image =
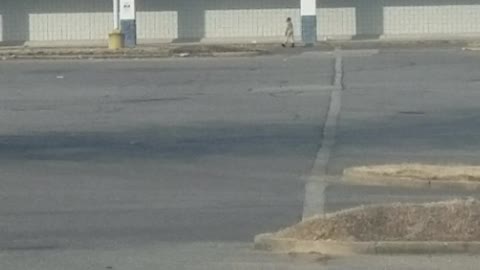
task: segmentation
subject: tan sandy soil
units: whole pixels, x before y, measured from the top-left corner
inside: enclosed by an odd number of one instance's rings
[[[390,177],[416,180],[437,181],[480,181],[480,166],[473,166],[451,165],[447,166],[439,165],[411,164],[396,164],[394,165],[366,166],[350,168],[345,170],[343,174],[350,176],[369,177],[367,176],[380,177]]]
[[[347,241],[480,241],[480,201],[470,199],[424,204],[399,204],[366,206],[347,210],[331,214],[325,217],[319,217],[308,220],[277,233],[276,237],[287,238],[292,238],[300,240],[324,240]]]

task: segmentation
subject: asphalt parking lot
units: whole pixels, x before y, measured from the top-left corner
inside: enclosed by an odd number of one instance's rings
[[[288,226],[300,220],[304,202],[305,176],[309,174],[320,147],[335,77],[335,55],[323,52],[237,58],[210,58],[119,61],[21,61],[0,63],[0,197],[0,269],[154,269],[165,268],[192,269],[450,269],[475,269],[480,261],[472,256],[397,256],[341,258],[319,263],[306,258],[272,255],[251,250],[254,235]],[[374,54],[344,54],[343,59],[343,93],[335,144],[332,150],[327,170],[328,176],[339,177],[344,168],[359,165],[411,162],[479,164],[479,109],[480,55],[455,49],[404,50],[382,50]],[[326,189],[326,211],[332,211],[371,202],[428,201],[478,195],[460,190],[421,190],[373,188],[340,184],[334,184]]]

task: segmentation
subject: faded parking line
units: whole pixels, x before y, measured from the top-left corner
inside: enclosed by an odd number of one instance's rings
[[[327,184],[327,170],[332,148],[335,144],[338,120],[341,109],[341,104],[342,92],[344,88],[343,81],[344,72],[343,71],[343,57],[341,52],[337,50],[335,52],[335,69],[334,88],[331,94],[331,98],[326,122],[324,127],[321,146],[311,172],[306,181],[303,217],[304,220],[316,215],[323,215],[325,211],[325,191]]]

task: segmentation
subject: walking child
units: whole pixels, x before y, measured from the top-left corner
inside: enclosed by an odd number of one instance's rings
[[[290,44],[292,48],[295,47],[294,34],[294,27],[292,21],[292,20],[289,16],[286,21],[287,25],[286,29],[285,34],[286,39],[284,43],[282,43],[282,46],[285,47],[289,44]]]

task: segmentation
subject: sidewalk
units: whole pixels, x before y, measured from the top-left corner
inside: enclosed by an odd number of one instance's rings
[[[163,44],[157,45],[140,46],[130,49],[111,50],[105,47],[93,46],[71,47],[35,47],[13,46],[0,47],[0,60],[26,59],[89,59],[120,58],[153,58],[207,56],[234,56],[257,55],[268,52],[266,45],[245,45],[241,44],[223,45],[208,45],[200,44],[184,45]]]
[[[96,42],[71,45],[63,45],[60,43],[53,43],[48,46],[44,43],[38,44],[38,46],[33,45],[25,46],[0,46],[0,60],[27,59],[82,59],[149,58],[184,57],[207,57],[230,56],[250,56],[270,54],[285,54],[300,53],[306,51],[332,51],[336,49],[350,50],[371,49],[410,49],[433,48],[462,48],[477,47],[478,42],[474,39],[440,40],[428,40],[394,39],[390,40],[382,39],[373,39],[371,40],[356,40],[320,41],[313,47],[306,47],[302,44],[298,44],[295,49],[286,49],[281,47],[279,43],[267,42],[269,43],[205,43],[201,42],[181,43],[163,43],[139,45],[137,48],[116,50],[110,50],[101,43]]]

